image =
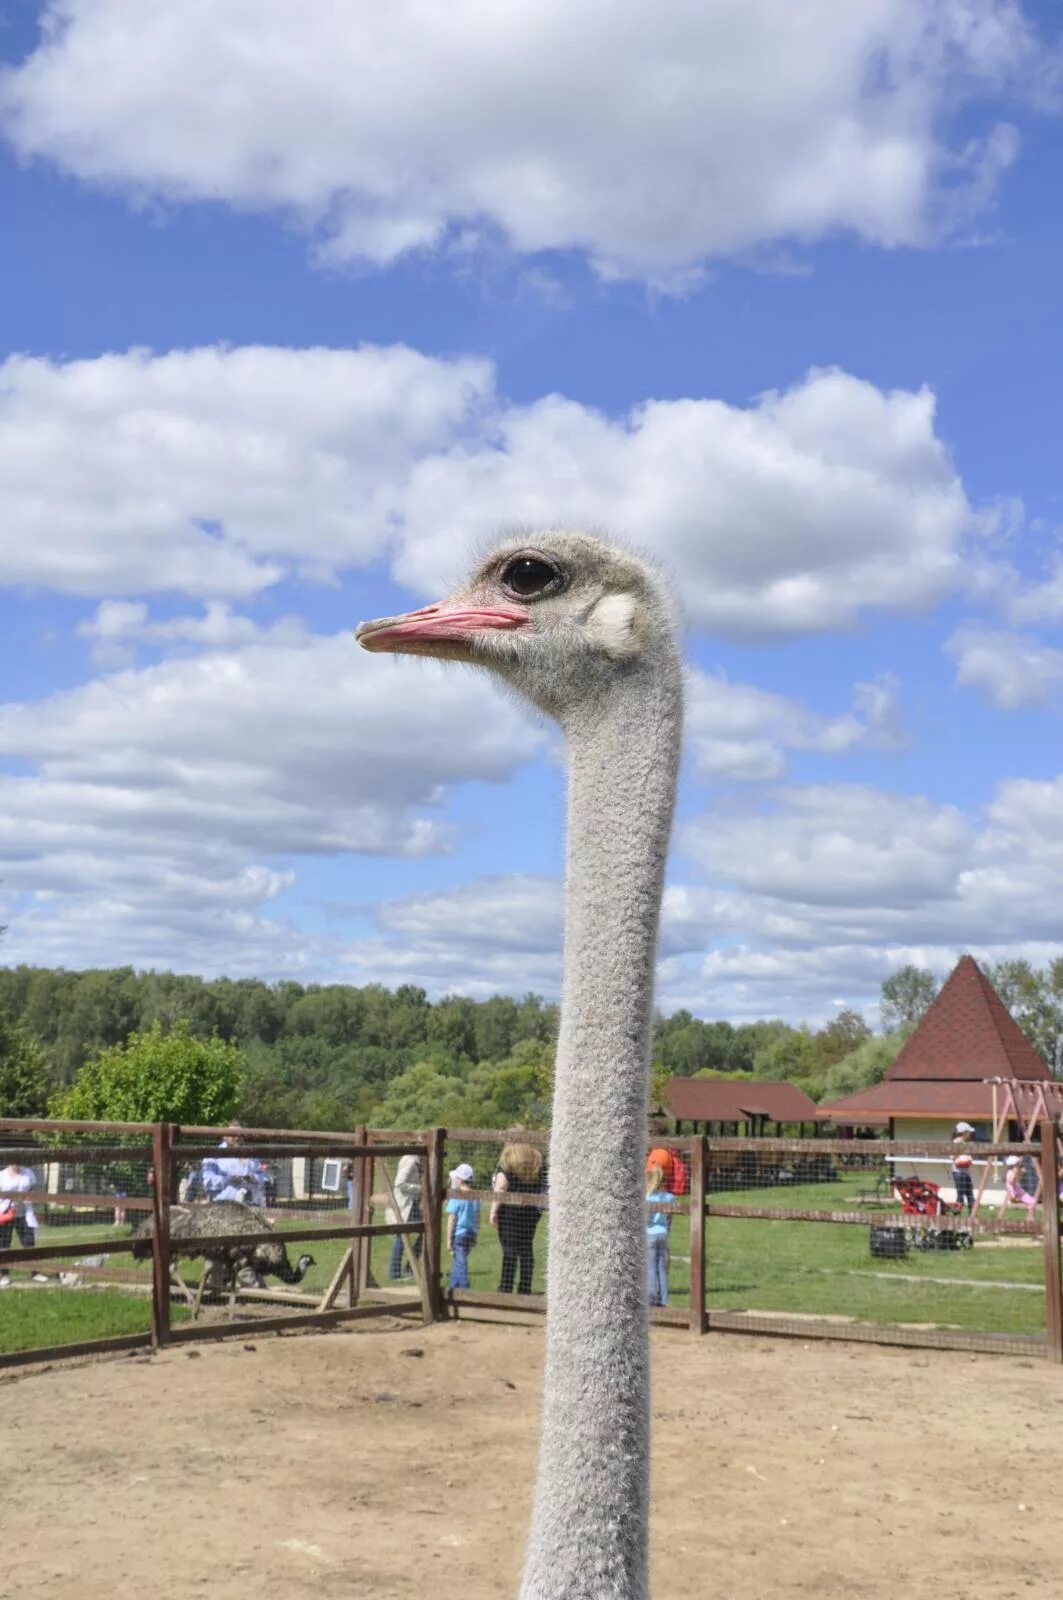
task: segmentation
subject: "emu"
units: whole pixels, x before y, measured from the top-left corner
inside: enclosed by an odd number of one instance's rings
[[[212,1239],[234,1234],[256,1234],[272,1230],[272,1225],[260,1210],[235,1201],[215,1201],[170,1209],[170,1233],[173,1259],[203,1257],[207,1263],[196,1302],[197,1308],[205,1288],[228,1289],[234,1298],[237,1286],[263,1288],[269,1274],[292,1286],[301,1282],[315,1258],[303,1253],[293,1267],[282,1239],[250,1244],[211,1245]],[[149,1216],[135,1233],[134,1259],[146,1259],[152,1254],[153,1217]]]

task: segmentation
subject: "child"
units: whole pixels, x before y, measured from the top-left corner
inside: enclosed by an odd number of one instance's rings
[[[1037,1206],[1036,1197],[1028,1192],[1022,1183],[1022,1158],[1012,1154],[1006,1158],[1005,1192],[1006,1196],[1005,1204],[1020,1204],[1032,1209]]]
[[[665,1306],[668,1302],[668,1250],[671,1213],[654,1210],[647,1215],[647,1267],[649,1300],[650,1306]],[[647,1203],[668,1204],[674,1202],[675,1196],[664,1187],[664,1175],[662,1166],[655,1164],[647,1170]]]
[[[449,1285],[450,1289],[469,1289],[468,1254],[477,1241],[479,1228],[480,1202],[462,1197],[470,1193],[469,1186],[474,1176],[473,1168],[467,1163],[460,1163],[450,1174],[450,1189],[457,1192],[457,1196],[448,1199],[446,1209],[448,1220],[447,1246],[454,1258]]]

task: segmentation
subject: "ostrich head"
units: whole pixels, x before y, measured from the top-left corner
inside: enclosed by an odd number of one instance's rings
[[[312,1255],[304,1253],[299,1258],[296,1267],[296,1282],[302,1281],[308,1269],[315,1264],[315,1259]]]
[[[671,649],[671,610],[661,578],[647,563],[585,534],[556,531],[504,543],[483,560],[468,581],[443,601],[403,615],[361,623],[356,636],[366,650],[435,656],[492,668],[541,709],[563,723],[569,710],[595,700],[660,645]]]

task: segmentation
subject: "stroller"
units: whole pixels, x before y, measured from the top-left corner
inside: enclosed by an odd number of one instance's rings
[[[893,1177],[892,1186],[901,1203],[903,1216],[919,1218],[920,1222],[913,1229],[917,1248],[924,1250],[970,1249],[973,1245],[973,1234],[969,1227],[965,1229],[943,1228],[934,1224],[937,1218],[963,1215],[963,1208],[959,1203],[943,1201],[938,1184],[917,1177],[901,1178]]]

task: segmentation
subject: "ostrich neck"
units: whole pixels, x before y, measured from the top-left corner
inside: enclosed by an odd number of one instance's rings
[[[680,671],[670,655],[662,665],[635,667],[605,701],[588,706],[567,727],[570,761],[565,967],[550,1150],[547,1364],[539,1476],[522,1600],[639,1600],[646,1594],[649,1431],[649,1366],[643,1180],[653,982],[660,904],[675,792],[681,725]]]

